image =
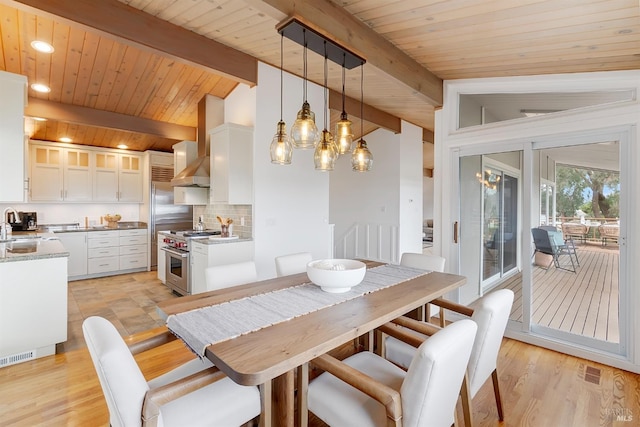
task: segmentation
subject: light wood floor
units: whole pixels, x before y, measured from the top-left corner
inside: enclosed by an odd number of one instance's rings
[[[505,338],[500,352],[498,364],[505,411],[505,422],[499,423],[490,382],[485,385],[473,401],[476,426],[582,426],[635,426],[640,418],[640,376],[613,368],[511,340]],[[56,355],[0,369],[0,426],[108,426],[108,412],[88,351],[83,347]],[[142,354],[136,358],[148,380],[177,365],[195,356],[178,341],[174,341],[163,348]],[[134,281],[146,282],[150,287],[161,286],[149,272],[133,276]],[[633,422],[616,420],[619,415],[633,418]],[[312,417],[311,426],[319,426],[323,424]],[[101,279],[93,284],[110,283],[108,279]],[[132,283],[124,277],[123,283]]]
[[[534,323],[556,329],[613,343],[619,343],[618,294],[618,277],[619,251],[617,245],[602,246],[591,244],[581,244],[576,247],[580,265],[576,269],[576,273],[556,268],[552,265],[547,272],[538,266],[534,268],[533,281],[533,303],[532,310]],[[517,273],[498,287],[511,289],[516,293],[510,319],[522,322],[522,273]],[[568,256],[562,256],[563,263],[568,260]]]

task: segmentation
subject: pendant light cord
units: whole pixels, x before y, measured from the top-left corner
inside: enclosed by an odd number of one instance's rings
[[[324,129],[327,130],[327,91],[328,93],[327,84],[327,75],[328,71],[327,58],[327,54],[326,39],[324,42]]]
[[[363,86],[363,73],[364,63],[361,63],[361,118],[360,116],[361,122],[361,139],[362,141],[363,137],[363,128],[364,116],[363,112],[364,108],[363,107],[364,103],[363,99],[364,95]]]
[[[280,65],[280,108],[281,116],[280,121],[283,121],[283,43],[284,35],[285,34],[281,33],[281,38]]]
[[[344,115],[345,111],[345,71],[346,53],[343,52],[342,76],[342,112]]]
[[[303,29],[303,39],[304,43],[303,56],[303,72],[304,80],[303,95],[304,99],[303,102],[307,102],[307,46],[306,33],[306,29]]]

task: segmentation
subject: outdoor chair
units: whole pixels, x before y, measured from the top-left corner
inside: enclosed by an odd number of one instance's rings
[[[557,245],[563,249],[566,249],[561,246],[565,245],[567,251],[568,251],[575,256],[576,263],[579,267],[579,262],[574,241],[573,236],[570,235],[566,236],[554,226],[541,226],[537,228],[539,228],[548,231],[554,239]]]
[[[549,231],[539,228],[531,228],[535,246],[534,256],[536,252],[552,256],[553,265],[558,269],[562,269],[568,271],[576,272],[576,267],[577,259],[574,247],[571,251],[564,242],[560,233]],[[563,263],[561,258],[563,255],[567,255],[571,264],[571,269],[568,268],[568,263]],[[574,262],[574,257],[576,258]]]
[[[580,239],[581,242],[585,244],[587,237],[589,231],[589,227],[587,225],[579,223],[564,223],[561,225],[563,234],[567,239],[575,237]]]

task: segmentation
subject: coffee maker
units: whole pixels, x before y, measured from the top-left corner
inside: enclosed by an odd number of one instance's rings
[[[16,222],[15,216],[11,213],[9,213],[8,221],[11,226],[13,231],[33,231],[37,229],[37,212],[18,212],[20,222]]]

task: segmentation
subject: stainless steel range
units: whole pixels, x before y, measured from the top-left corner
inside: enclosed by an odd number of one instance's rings
[[[189,256],[191,241],[195,239],[207,238],[213,235],[219,235],[220,231],[207,230],[201,231],[187,230],[189,231],[170,231],[169,235],[163,239],[165,246],[161,248],[165,253],[166,259],[166,285],[175,292],[182,295],[190,295],[191,291],[190,256]]]

